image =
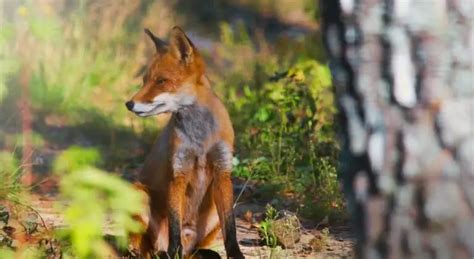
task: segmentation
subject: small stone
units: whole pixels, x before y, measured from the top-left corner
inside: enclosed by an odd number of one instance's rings
[[[272,226],[272,230],[276,238],[278,243],[284,248],[293,248],[296,243],[300,240],[301,232],[301,227],[298,218],[294,215],[289,214],[285,214],[279,219],[273,221]]]

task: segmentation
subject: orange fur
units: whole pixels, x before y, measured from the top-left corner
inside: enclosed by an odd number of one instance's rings
[[[229,148],[228,153],[233,153],[234,133],[228,112],[209,86],[205,73],[204,61],[192,43],[179,28],[174,28],[171,34],[170,44],[166,46],[157,46],[158,50],[144,78],[144,85],[133,97],[131,102],[140,103],[150,103],[161,94],[185,94],[193,97],[196,103],[210,112],[218,127],[202,142],[203,150],[217,150],[215,154],[207,153],[200,157],[190,158],[194,165],[178,170],[171,162],[184,142],[174,130],[175,124],[172,117],[155,143],[145,162],[140,179],[145,188],[136,187],[146,192],[149,197],[149,215],[136,218],[148,227],[143,237],[134,237],[132,247],[140,248],[141,254],[149,256],[156,251],[180,252],[181,247],[185,257],[189,256],[198,248],[206,248],[211,245],[217,235],[219,229],[222,229],[228,257],[243,258],[238,246],[235,235],[235,225],[232,212],[233,194],[229,168],[216,167],[216,161],[225,155],[222,150],[214,148],[218,143]],[[180,229],[180,238],[173,235],[173,229]],[[177,251],[172,250],[176,242],[180,243]],[[147,31],[153,40],[154,35]]]

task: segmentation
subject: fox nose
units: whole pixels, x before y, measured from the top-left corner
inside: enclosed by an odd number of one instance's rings
[[[126,106],[129,111],[133,111],[132,110],[134,106],[134,102],[133,101],[129,101],[125,103]]]

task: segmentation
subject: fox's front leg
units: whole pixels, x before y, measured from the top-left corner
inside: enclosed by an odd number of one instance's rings
[[[187,179],[194,166],[194,160],[191,152],[184,149],[178,149],[173,158],[172,169],[173,167],[173,172],[169,187],[168,202],[168,217],[169,235],[168,256],[171,258],[182,258],[182,253],[183,249],[181,237],[182,221],[184,213],[184,201],[187,184],[188,184]]]
[[[179,174],[174,176],[174,177],[170,183],[169,190],[169,195],[168,205],[169,209],[168,214],[169,237],[168,254],[171,258],[176,258],[177,255],[179,259],[182,258],[182,249],[183,249],[181,241],[181,227],[183,216],[183,205],[182,207],[187,182],[184,175]]]
[[[237,241],[235,220],[233,210],[233,189],[231,180],[232,160],[232,150],[230,145],[224,142],[219,142],[212,149],[209,157],[212,162],[214,180],[212,187],[214,200],[216,204],[218,214],[224,240],[224,245],[228,258],[233,258],[238,259],[245,258],[240,249]]]

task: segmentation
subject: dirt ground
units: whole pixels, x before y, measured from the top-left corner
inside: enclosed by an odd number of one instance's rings
[[[314,251],[311,245],[311,241],[316,238],[321,234],[319,230],[315,229],[306,229],[303,233],[299,241],[293,249],[283,249],[279,247],[273,249],[268,247],[259,245],[259,236],[256,228],[249,228],[249,224],[241,219],[237,219],[237,234],[241,249],[246,258],[353,258],[352,252],[353,242],[348,229],[343,227],[330,228],[330,233],[325,245],[321,249],[320,251]],[[214,249],[219,252],[224,259],[225,257],[225,251],[220,239],[216,242],[220,245]]]
[[[279,247],[273,249],[262,245],[259,238],[258,230],[255,225],[247,221],[243,213],[250,211],[255,214],[264,212],[264,207],[251,203],[237,205],[235,211],[237,218],[237,235],[242,251],[247,258],[353,258],[353,236],[351,235],[350,228],[346,226],[328,226],[329,234],[327,235],[323,234],[324,226],[312,227],[306,227],[303,223],[300,239],[292,249],[283,249]],[[223,256],[225,256],[224,247],[221,245],[215,249]],[[216,244],[222,244],[220,240]]]
[[[346,226],[338,226],[328,227],[330,233],[325,236],[322,232],[323,227],[311,228],[302,227],[302,234],[298,243],[291,249],[271,248],[262,245],[259,237],[258,230],[253,223],[248,221],[242,213],[249,211],[257,215],[263,211],[265,207],[250,203],[236,205],[235,211],[237,218],[237,235],[242,251],[247,258],[352,258],[353,236],[351,235],[350,228]],[[37,197],[33,203],[33,207],[38,211],[49,228],[57,228],[65,225],[60,213],[54,209],[54,197]],[[225,253],[222,237],[219,237],[214,244],[216,244],[212,249],[219,252],[224,259]],[[104,229],[107,234],[114,234],[108,232],[107,228]],[[316,242],[323,238],[325,242]],[[320,245],[315,248],[315,244]]]

